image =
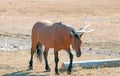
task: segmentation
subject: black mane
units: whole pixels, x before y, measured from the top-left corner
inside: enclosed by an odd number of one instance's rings
[[[75,38],[79,38],[79,35],[78,34],[73,27],[69,26],[69,28],[70,28],[72,33],[73,33]]]

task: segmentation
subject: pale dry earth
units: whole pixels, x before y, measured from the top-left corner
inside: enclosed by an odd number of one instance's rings
[[[45,72],[44,67],[44,61],[40,64],[35,55],[34,60],[34,70],[30,71],[27,71],[28,67],[29,57],[30,59],[31,38],[31,30],[34,23],[40,20],[45,20],[45,19],[49,20],[53,22],[61,22],[72,25],[77,31],[79,28],[84,26],[86,18],[91,25],[90,29],[93,28],[96,30],[92,33],[86,34],[82,37],[83,42],[82,49],[82,55],[80,58],[76,58],[74,53],[73,51],[74,57],[74,61],[86,60],[105,59],[111,59],[120,58],[120,29],[119,31],[120,25],[120,0],[67,0],[0,0],[0,75],[5,76],[55,76],[54,71],[54,56],[52,48],[49,53],[49,63],[51,68],[51,72]],[[73,68],[73,73],[69,76],[120,76],[120,67],[114,67],[108,68],[110,67],[103,68],[83,69],[79,67],[74,69]],[[68,61],[70,59],[65,51],[60,51],[59,56],[60,57],[59,68],[62,68],[61,67],[62,62]],[[61,75],[62,76],[67,76],[67,72],[61,69],[60,69]]]

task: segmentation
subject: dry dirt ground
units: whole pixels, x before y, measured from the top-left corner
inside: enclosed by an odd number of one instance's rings
[[[5,76],[27,76],[31,75],[32,76],[54,76],[54,59],[53,50],[50,50],[49,56],[48,58],[51,69],[51,72],[45,72],[44,67],[44,61],[40,64],[35,55],[34,60],[34,70],[30,71],[27,71],[29,59],[30,57],[31,33],[31,29],[34,23],[40,20],[45,20],[45,19],[49,20],[53,22],[61,22],[72,25],[77,31],[80,27],[84,27],[86,17],[88,17],[88,23],[90,23],[92,28],[96,29],[93,33],[85,34],[82,38],[83,42],[82,49],[82,55],[79,59],[74,56],[74,61],[83,60],[107,59],[109,59],[120,58],[120,34],[119,36],[120,30],[119,31],[120,25],[120,0],[67,0],[0,0],[0,75]],[[79,67],[74,69],[73,68],[73,73],[69,76],[120,76],[120,67],[114,67],[108,68],[110,67],[103,68],[83,69]],[[61,50],[59,54],[60,60],[59,65],[60,71],[62,76],[67,76],[67,75],[66,71],[62,70],[61,67],[62,62],[68,61],[70,59],[69,58],[66,52],[62,51]]]

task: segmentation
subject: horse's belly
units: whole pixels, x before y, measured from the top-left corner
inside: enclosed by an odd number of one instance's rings
[[[54,44],[50,42],[45,42],[41,43],[46,47],[49,48],[54,48]]]
[[[60,38],[56,38],[58,39],[51,37],[46,37],[39,39],[42,41],[40,41],[45,47],[49,48],[53,48],[57,50],[66,49],[70,46],[70,41],[68,40],[69,41],[65,40],[64,40]]]

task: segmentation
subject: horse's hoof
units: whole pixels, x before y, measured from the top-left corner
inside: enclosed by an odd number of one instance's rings
[[[60,72],[57,72],[54,74],[59,75],[60,75]]]
[[[26,70],[28,71],[33,70],[33,67],[30,67]]]
[[[52,70],[50,69],[46,69],[47,72],[50,72]]]
[[[71,71],[67,70],[67,74],[71,74]]]

